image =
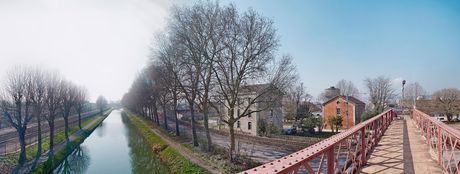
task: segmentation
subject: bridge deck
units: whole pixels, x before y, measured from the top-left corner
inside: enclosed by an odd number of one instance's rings
[[[362,170],[361,173],[378,173],[382,174],[386,173],[391,174],[403,173],[407,174],[414,173],[418,174],[429,173],[442,173],[441,169],[435,160],[433,160],[429,152],[429,149],[422,137],[419,130],[415,127],[415,123],[407,116],[402,120],[396,120],[391,124],[380,141],[378,146],[376,147],[366,165]]]

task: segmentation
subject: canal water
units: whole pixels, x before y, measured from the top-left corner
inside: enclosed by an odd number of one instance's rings
[[[123,174],[134,173],[169,173],[167,167],[161,163],[157,156],[152,152],[150,148],[133,125],[121,114],[122,110],[114,110],[93,133],[56,168],[53,173],[88,173],[95,174],[108,173],[112,174],[119,173]]]

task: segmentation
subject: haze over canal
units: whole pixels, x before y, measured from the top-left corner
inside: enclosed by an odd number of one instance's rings
[[[139,173],[168,173],[168,168],[162,164],[147,144],[133,125],[129,121],[127,118],[123,118],[122,114],[122,110],[114,110],[92,134],[70,155],[54,170],[54,173]]]

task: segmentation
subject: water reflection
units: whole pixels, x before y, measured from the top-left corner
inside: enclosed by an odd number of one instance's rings
[[[55,169],[53,173],[124,173],[169,173],[168,168],[160,162],[159,158],[152,152],[150,148],[134,126],[130,123],[128,119],[121,115],[121,110],[115,110],[104,120],[104,124],[100,126],[70,155],[61,163],[59,167]]]
[[[83,146],[79,146],[67,157],[55,171],[54,173],[72,174],[74,173],[76,174],[85,173],[88,167],[90,162],[90,158],[87,154],[87,149]]]
[[[168,173],[167,168],[162,164],[158,158],[152,158],[156,156],[152,151],[145,141],[143,137],[139,135],[137,130],[129,121],[124,115],[123,117],[123,121],[129,128],[127,132],[126,131],[126,136],[129,137],[128,145],[130,148],[130,155],[132,162],[132,173],[151,173],[155,171],[154,173]]]

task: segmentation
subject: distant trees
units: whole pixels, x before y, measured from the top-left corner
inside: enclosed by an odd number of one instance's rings
[[[449,122],[453,119],[452,118],[454,111],[460,109],[460,106],[458,105],[458,101],[460,101],[460,90],[456,88],[445,88],[447,89],[442,89],[433,93],[432,97],[436,104],[441,107]]]
[[[359,98],[360,95],[359,92],[358,88],[353,84],[353,82],[342,79],[343,80],[338,81],[335,87],[339,89],[340,89],[340,95],[349,96],[356,97],[354,98]]]
[[[101,116],[103,114],[103,110],[106,108],[108,103],[106,99],[104,98],[106,97],[100,96],[99,96],[96,101],[97,108],[99,109],[100,113]]]
[[[418,97],[422,97],[427,94],[426,90],[417,82],[416,82],[406,85],[404,92],[404,98],[403,105],[410,106],[414,106],[416,101]]]
[[[372,103],[373,111],[379,113],[383,112],[386,107],[390,104],[391,100],[393,100],[395,96],[395,89],[393,89],[392,84],[390,79],[383,76],[378,76],[380,77],[372,78],[366,78],[365,81],[364,81],[369,93],[369,98],[371,105]]]
[[[0,107],[2,115],[6,117],[8,121],[17,131],[20,145],[20,153],[18,161],[18,166],[22,166],[26,160],[26,146],[25,137],[28,123],[34,118],[37,122],[38,140],[37,158],[42,152],[42,133],[41,125],[42,119],[47,120],[50,132],[50,157],[53,153],[54,141],[54,125],[55,117],[58,113],[62,113],[66,124],[65,134],[68,136],[68,123],[67,119],[75,103],[74,98],[74,93],[78,88],[71,83],[65,80],[58,74],[54,72],[50,72],[39,68],[23,66],[25,67],[17,67],[9,71],[7,74],[0,93]]]

